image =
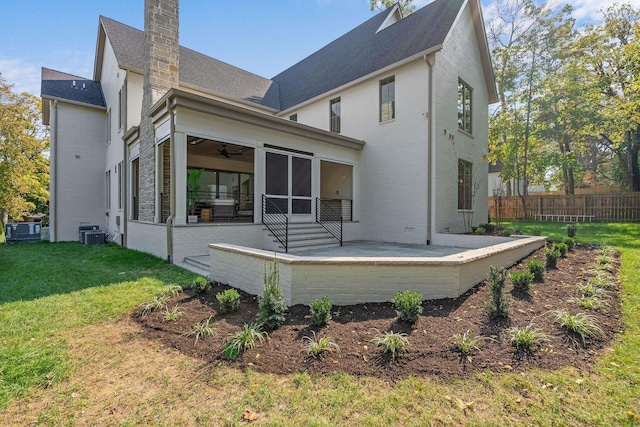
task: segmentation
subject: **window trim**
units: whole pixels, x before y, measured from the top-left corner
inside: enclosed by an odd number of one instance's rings
[[[395,120],[396,114],[395,79],[395,75],[379,80],[379,122],[384,123]],[[391,116],[385,119],[383,112]],[[384,90],[388,88],[393,90],[387,90],[386,94]],[[384,108],[390,105],[390,112],[388,108]],[[386,102],[384,102],[385,98],[385,94],[387,98]]]
[[[458,125],[458,129],[470,135],[473,135],[473,88],[461,79],[458,79],[458,89],[457,112],[458,116],[457,121]],[[466,101],[468,98],[468,106]]]
[[[330,131],[334,133],[341,133],[341,96],[330,100]]]

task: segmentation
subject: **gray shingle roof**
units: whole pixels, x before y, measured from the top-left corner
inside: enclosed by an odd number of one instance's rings
[[[417,54],[438,46],[443,42],[465,0],[436,0],[430,4],[381,31],[375,34],[390,13],[391,8],[374,16],[359,26],[270,80],[186,48],[180,46],[180,82],[233,98],[246,100],[278,110],[284,110]],[[118,62],[121,67],[143,72],[144,32],[105,17],[101,16],[100,21],[112,46]]]
[[[64,99],[80,103],[104,107],[106,106],[102,90],[100,83],[92,80],[42,67],[41,96],[58,99]]]
[[[280,90],[280,108],[284,110],[362,77],[443,43],[462,5],[464,0],[437,0],[375,34],[388,15],[389,10],[380,13],[308,57],[273,78]]]
[[[181,82],[233,98],[247,100],[258,104],[277,109],[279,106],[277,90],[272,90],[273,82],[267,79],[181,46],[180,53],[179,77]],[[135,70],[139,72],[143,72],[144,44],[144,32],[108,18],[101,16],[100,20],[114,51],[118,63],[121,67]]]

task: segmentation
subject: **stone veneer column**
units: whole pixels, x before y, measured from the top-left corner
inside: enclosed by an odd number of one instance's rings
[[[155,190],[156,166],[155,133],[151,119],[146,115],[150,108],[170,89],[178,86],[179,70],[178,0],[144,0],[144,32],[145,36],[143,93],[142,112],[140,127],[140,148],[139,219],[143,221],[161,220],[160,212],[156,212]]]

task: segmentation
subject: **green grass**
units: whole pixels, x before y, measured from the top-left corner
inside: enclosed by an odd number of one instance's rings
[[[72,374],[74,367],[68,353],[67,343],[63,337],[64,333],[75,328],[100,322],[123,315],[169,284],[189,284],[194,275],[151,256],[112,245],[84,246],[78,243],[38,243],[32,244],[0,245],[0,358],[0,411],[10,400],[27,394],[32,387],[45,386],[65,378]]]
[[[185,359],[169,352],[165,364],[157,367],[157,376],[145,380],[155,388],[137,396],[121,396],[127,387],[116,390],[119,394],[103,402],[95,391],[72,374],[77,368],[63,337],[77,332],[83,325],[99,325],[108,319],[119,317],[148,300],[168,284],[189,285],[193,276],[167,265],[161,260],[108,245],[88,247],[72,244],[0,245],[0,425],[2,421],[2,409],[8,402],[27,395],[39,399],[36,389],[52,385],[43,399],[49,399],[32,414],[38,425],[90,425],[93,420],[80,417],[82,412],[105,414],[113,407],[118,419],[112,425],[247,425],[241,418],[247,408],[259,412],[260,418],[254,425],[276,426],[429,425],[520,426],[524,425],[595,426],[640,426],[640,365],[636,362],[640,349],[640,225],[634,224],[578,223],[576,236],[578,243],[606,244],[621,252],[621,284],[625,327],[609,350],[598,355],[591,371],[583,372],[570,368],[555,370],[479,371],[459,380],[443,381],[427,376],[388,381],[337,374],[316,375],[302,372],[289,375],[277,375],[208,364],[187,370]],[[558,241],[566,235],[566,224],[545,222],[506,223],[527,234],[532,227]],[[187,376],[162,388],[162,373],[174,359]],[[29,398],[10,408],[30,413]],[[71,396],[78,384],[85,385],[76,398]],[[136,381],[145,381],[144,377],[136,376]]]

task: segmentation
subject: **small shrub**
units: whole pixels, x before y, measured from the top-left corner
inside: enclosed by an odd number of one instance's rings
[[[559,258],[560,258],[560,252],[555,248],[547,248],[549,247],[545,248],[545,252],[546,268],[548,269],[552,269],[557,267],[557,263]]]
[[[142,317],[145,317],[151,313],[151,312],[159,310],[165,307],[169,297],[161,295],[157,295],[150,300],[151,301],[146,302],[141,305],[142,311],[141,313]]]
[[[238,357],[246,350],[254,348],[257,341],[263,342],[265,337],[267,334],[261,330],[263,324],[255,323],[249,325],[245,323],[242,328],[241,331],[234,336],[228,341],[225,344],[222,351],[224,356],[229,359],[233,359]]]
[[[303,340],[307,342],[304,346],[304,351],[309,355],[314,357],[321,357],[323,353],[327,352],[332,353],[339,353],[340,351],[339,346],[329,337],[323,337],[321,338],[317,337],[314,331],[312,330],[313,338],[304,335]]]
[[[494,266],[490,266],[490,270],[487,279],[491,294],[491,298],[488,304],[489,317],[507,317],[509,313],[508,311],[510,304],[510,300],[504,293],[505,283],[506,285],[507,271],[503,268],[498,268]]]
[[[552,249],[558,251],[561,257],[565,258],[568,252],[568,248],[566,244],[564,243],[559,243],[557,242],[553,244]]]
[[[608,290],[615,289],[616,285],[611,275],[606,272],[607,271],[596,270],[593,275],[589,280],[589,284],[599,288]]]
[[[470,360],[473,352],[480,350],[478,345],[479,345],[481,338],[474,337],[471,330],[467,330],[464,334],[456,334],[451,338],[457,350],[465,356]]]
[[[512,229],[508,228],[506,228],[501,231],[502,236],[508,237],[511,236],[512,232]]]
[[[530,324],[524,328],[512,327],[507,330],[508,333],[511,337],[511,343],[518,349],[529,350],[532,346],[540,344],[548,339],[547,335],[539,328],[534,326],[533,324]]]
[[[410,346],[410,342],[406,333],[396,333],[392,331],[386,331],[383,333],[378,332],[371,341],[373,344],[382,349],[383,354],[391,354],[391,361],[394,362],[397,354],[401,352],[407,352]]]
[[[594,284],[590,282],[586,284],[577,287],[578,294],[583,297],[599,297],[604,296],[605,292],[604,289],[594,285]]]
[[[480,235],[484,235],[486,233],[486,229],[484,227],[480,226],[477,226],[475,230],[475,234]]]
[[[235,289],[228,289],[224,291],[216,294],[216,298],[220,304],[221,310],[224,313],[229,313],[235,311],[240,305],[240,296],[239,292]]]
[[[331,319],[332,302],[325,296],[321,299],[316,300],[310,304],[311,317],[314,324],[320,326],[326,325]]]
[[[531,235],[536,236],[540,236],[542,233],[542,229],[539,227],[532,227],[531,230]]]
[[[534,278],[534,274],[528,271],[524,271],[522,272],[515,272],[511,273],[510,278],[512,282],[514,289],[519,292],[528,292],[533,286],[532,282]]]
[[[485,223],[487,224],[480,224],[479,227],[481,227],[485,229],[486,233],[494,233],[496,229],[496,227],[494,224],[490,223]]]
[[[168,299],[172,297],[176,296],[182,292],[182,287],[178,285],[174,284],[171,284],[166,286],[162,289],[160,291],[157,296],[163,296],[167,298]]]
[[[197,276],[193,281],[191,285],[191,287],[196,293],[201,294],[208,292],[211,288],[211,284],[209,280],[201,276]]]
[[[567,236],[567,237],[571,238],[575,238],[577,228],[576,224],[570,223],[572,224],[567,224],[566,228]]]
[[[167,322],[175,322],[183,313],[184,315],[184,311],[179,308],[177,304],[174,307],[170,309],[166,306],[164,313],[164,320]]]
[[[408,291],[397,291],[395,295],[391,301],[394,305],[397,313],[401,319],[409,323],[414,324],[418,319],[423,310],[422,303],[422,296],[419,292],[407,290]]]
[[[606,302],[596,296],[586,296],[580,295],[577,297],[573,297],[568,300],[569,304],[570,303],[576,304],[582,308],[589,310],[596,310],[607,306]]]
[[[563,242],[567,247],[568,251],[572,251],[575,247],[576,243],[575,238],[569,237],[568,236],[563,238]]]
[[[586,338],[603,336],[604,332],[594,316],[583,313],[579,313],[575,315],[572,315],[565,310],[560,310],[555,312],[556,315],[555,322],[568,331],[581,337],[583,345],[586,347]]]
[[[288,308],[284,299],[282,291],[279,286],[279,274],[278,265],[275,258],[267,274],[266,264],[265,266],[264,279],[264,287],[262,295],[259,300],[259,309],[257,317],[259,322],[266,325],[271,329],[275,329],[285,321],[284,315]]]
[[[199,323],[192,325],[191,331],[186,334],[188,336],[195,336],[195,340],[194,345],[197,343],[200,338],[202,338],[215,335],[216,331],[211,320],[212,316],[208,318]]]
[[[545,270],[544,266],[540,260],[532,259],[527,261],[526,265],[527,271],[533,274],[534,280],[538,281],[542,281],[544,277]]]

